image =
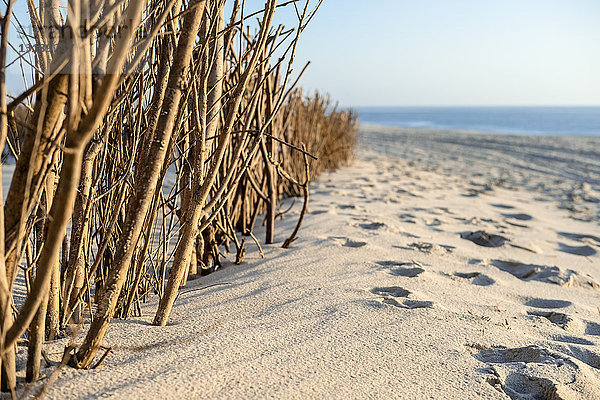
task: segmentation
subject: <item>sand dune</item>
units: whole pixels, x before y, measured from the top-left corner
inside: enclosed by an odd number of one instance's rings
[[[310,207],[298,240],[287,250],[278,245],[264,246],[266,260],[261,260],[255,248],[249,249],[244,265],[227,264],[214,274],[189,282],[178,298],[169,327],[150,326],[155,303],[145,305],[145,317],[112,323],[105,345],[114,349],[101,368],[90,372],[65,369],[48,393],[50,398],[281,398],[600,399],[600,255],[598,197],[600,182],[600,138],[548,138],[432,132],[369,127],[363,129],[357,160],[350,166],[326,175],[312,185]],[[298,205],[278,225],[276,241],[280,244],[296,222]],[[53,359],[59,358],[64,342],[56,341],[47,350]]]

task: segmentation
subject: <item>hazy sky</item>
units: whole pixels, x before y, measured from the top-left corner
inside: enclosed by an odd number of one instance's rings
[[[301,39],[297,54],[297,72],[308,59],[313,63],[300,84],[306,88],[329,93],[344,106],[413,105],[600,105],[600,0],[324,0],[323,5]],[[283,22],[289,27],[293,26],[293,9],[289,7],[278,15],[276,23]],[[262,8],[265,0],[246,0],[248,12]],[[18,0],[16,10],[24,14],[26,1]]]
[[[321,9],[305,33],[298,54],[298,62],[310,59],[312,64],[303,81],[304,87],[326,91],[346,106],[385,105],[600,105],[600,0],[325,0]]]

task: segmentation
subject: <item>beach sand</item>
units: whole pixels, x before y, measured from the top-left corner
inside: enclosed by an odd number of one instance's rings
[[[351,166],[326,174],[312,184],[309,210],[298,238],[288,250],[279,246],[296,224],[301,201],[276,224],[276,244],[264,246],[264,261],[251,241],[243,265],[225,262],[223,268],[212,274],[189,282],[179,296],[168,327],[150,326],[157,299],[143,305],[144,317],[112,322],[104,344],[113,350],[99,369],[87,371],[65,368],[47,393],[50,398],[127,398],[150,399],[215,398],[582,399],[600,399],[600,138],[563,138],[490,135],[460,132],[423,131],[369,126],[361,129],[361,145]],[[59,360],[65,340],[46,346],[51,359]]]

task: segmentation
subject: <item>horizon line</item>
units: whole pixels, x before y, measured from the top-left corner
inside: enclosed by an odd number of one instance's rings
[[[357,108],[479,108],[488,108],[492,107],[503,108],[520,107],[518,108],[535,107],[548,107],[565,108],[569,107],[592,108],[600,107],[600,103],[598,104],[484,104],[474,105],[470,104],[444,105],[428,104],[430,105],[386,105],[345,105],[342,107]]]

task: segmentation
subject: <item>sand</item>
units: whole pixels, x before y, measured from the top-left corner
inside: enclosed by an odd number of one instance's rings
[[[600,231],[599,226],[600,138],[564,138],[505,136],[457,132],[422,131],[369,126],[361,130],[361,146],[352,165],[324,175],[312,185],[309,211],[297,241],[288,249],[279,248],[298,218],[299,203],[276,226],[276,245],[264,246],[264,261],[252,244],[241,266],[226,261],[219,271],[188,283],[175,304],[169,327],[150,326],[157,299],[143,306],[144,317],[112,322],[104,344],[113,350],[100,369],[86,371],[65,368],[48,392],[48,398],[128,398],[151,399],[223,398],[582,399],[600,399]],[[65,340],[48,344],[49,357],[58,361]]]

